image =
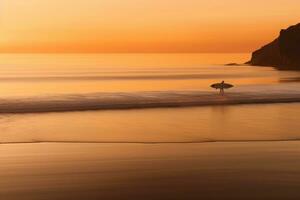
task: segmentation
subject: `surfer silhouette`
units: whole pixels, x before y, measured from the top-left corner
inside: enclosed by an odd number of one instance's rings
[[[226,89],[228,89],[234,87],[233,85],[226,83],[225,83],[224,79],[221,83],[216,83],[211,85],[211,87],[215,89],[219,89],[220,90],[220,94],[223,96],[225,92],[223,91]]]

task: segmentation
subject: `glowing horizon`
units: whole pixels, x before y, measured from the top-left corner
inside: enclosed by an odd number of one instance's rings
[[[131,53],[158,53],[163,52],[178,53],[182,52],[189,53],[230,52],[250,52],[270,41],[276,37],[281,29],[297,23],[300,18],[300,0],[273,0],[272,5],[268,2],[264,2],[257,0],[247,0],[243,1],[233,0],[222,1],[218,0],[163,0],[146,0],[142,2],[138,0],[91,0],[87,1],[79,0],[28,0],[24,1],[14,0],[0,0],[0,52],[5,53]]]

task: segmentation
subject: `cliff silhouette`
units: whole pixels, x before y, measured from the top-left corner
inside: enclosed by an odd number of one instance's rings
[[[289,69],[300,70],[300,23],[290,27],[281,31],[279,37],[272,42],[264,46],[260,49],[252,53],[252,57],[248,64],[259,66],[272,66],[282,70]]]

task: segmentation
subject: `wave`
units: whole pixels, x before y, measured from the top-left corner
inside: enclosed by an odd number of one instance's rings
[[[133,109],[152,108],[175,107],[202,106],[213,105],[253,104],[266,103],[281,103],[300,102],[300,92],[295,91],[291,92],[238,92],[238,91],[226,93],[223,97],[216,92],[190,91],[159,91],[155,92],[145,92],[111,93],[74,94],[32,97],[6,98],[0,98],[0,113],[32,113],[55,112],[78,111],[114,109]]]

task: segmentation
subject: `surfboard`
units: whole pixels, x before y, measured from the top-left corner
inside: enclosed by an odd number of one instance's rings
[[[211,87],[217,89],[228,89],[234,87],[233,85],[226,83],[214,83],[216,84],[212,84]]]

